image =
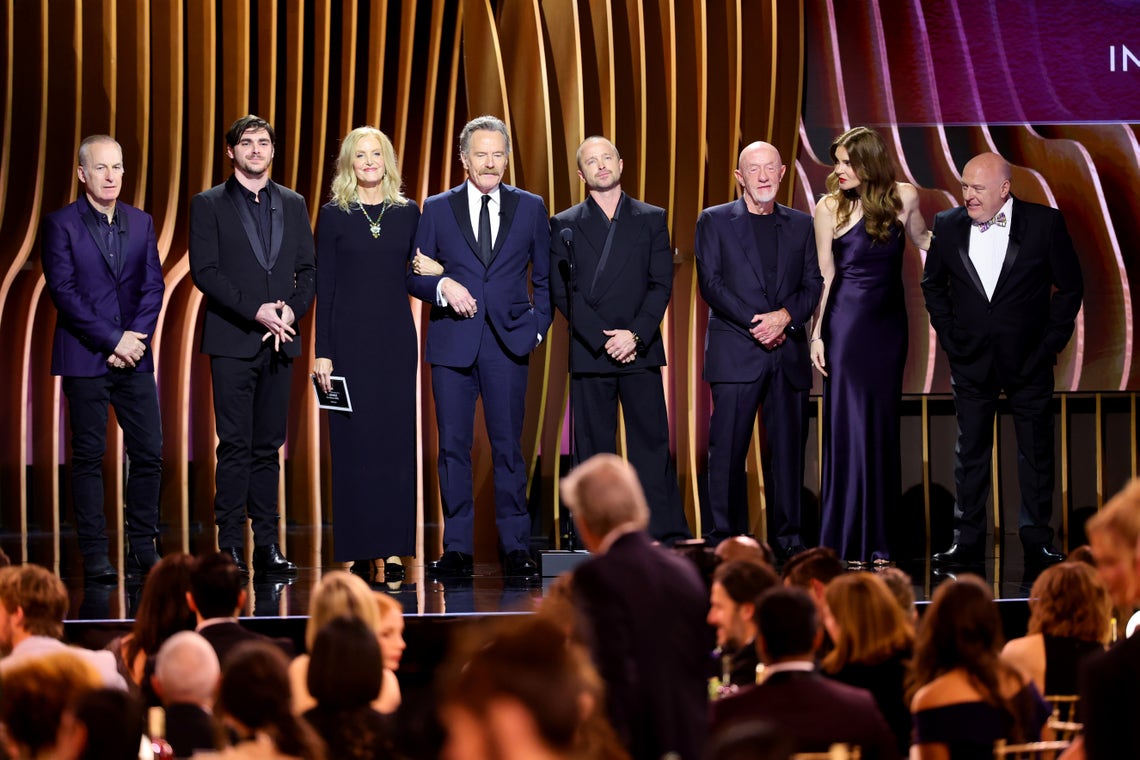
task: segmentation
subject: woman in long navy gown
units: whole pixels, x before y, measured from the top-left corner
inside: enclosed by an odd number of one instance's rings
[[[815,227],[819,264],[825,282],[810,341],[812,364],[824,375],[821,543],[854,565],[889,563],[885,523],[889,509],[898,502],[901,488],[899,410],[907,345],[907,315],[901,274],[906,234],[919,248],[928,249],[930,235],[920,210],[915,186],[895,181],[892,160],[880,135],[864,127],[856,127],[837,138],[829,149],[835,168],[827,180],[828,192],[816,206]]]
[[[369,126],[351,131],[342,142],[332,185],[331,200],[320,209],[317,230],[317,301],[314,375],[318,384],[328,390],[331,375],[345,376],[353,411],[328,413],[332,466],[334,560],[354,562],[353,571],[372,581],[402,580],[404,573],[400,558],[414,554],[416,520],[415,393],[418,346],[405,280],[419,218],[419,208],[401,194],[401,181],[392,144],[382,132]]]

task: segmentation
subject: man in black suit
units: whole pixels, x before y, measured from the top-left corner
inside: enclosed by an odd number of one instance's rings
[[[1043,566],[1064,559],[1053,547],[1052,515],[1054,480],[1054,442],[1052,402],[1056,357],[1070,339],[1082,300],[1083,282],[1079,261],[1060,211],[1012,197],[1010,164],[995,153],[984,153],[968,161],[962,173],[963,206],[941,212],[935,217],[933,241],[927,256],[922,285],[931,322],[949,359],[958,425],[955,470],[956,498],[953,546],[932,558],[941,564],[974,564],[982,561],[986,534],[985,506],[990,487],[993,419],[999,395],[1004,389],[1012,412],[1018,450],[1018,477],[1021,494],[1019,531],[1027,562]]]
[[[231,553],[223,551],[203,556],[197,560],[191,574],[191,590],[186,593],[188,605],[197,617],[196,630],[214,649],[220,662],[224,668],[227,655],[240,644],[252,640],[269,642],[277,646],[291,659],[296,652],[291,641],[284,638],[271,638],[243,627],[237,617],[245,604],[246,596],[241,570],[234,561]]]
[[[193,631],[180,631],[165,641],[160,648],[155,659],[155,671],[151,681],[155,692],[160,699],[166,715],[166,739],[173,749],[176,757],[191,757],[196,750],[216,750],[212,710],[220,680],[220,665],[215,650],[201,635]]]
[[[822,639],[822,631],[814,602],[803,589],[777,586],[763,593],[756,603],[755,620],[758,631],[757,646],[766,668],[764,682],[712,703],[710,733],[715,737],[729,727],[760,719],[771,722],[794,739],[797,752],[826,751],[834,742],[860,746],[863,758],[888,760],[899,757],[896,743],[870,692],[826,678],[815,668],[815,652]]]
[[[218,434],[215,509],[219,545],[246,571],[242,548],[247,511],[254,535],[254,571],[268,576],[294,573],[297,567],[281,554],[278,535],[279,449],[285,441],[292,365],[302,348],[294,326],[312,304],[315,286],[314,242],[305,198],[269,179],[276,134],[267,122],[251,114],[236,121],[226,134],[227,151],[235,171],[227,181],[193,197],[190,209],[190,265],[194,282],[207,298],[201,350],[210,355],[216,429]]]
[[[602,453],[591,458],[568,474],[561,484],[561,498],[571,512],[584,545],[596,556],[576,568],[571,583],[573,604],[579,615],[580,633],[607,687],[606,707],[612,724],[634,759],[659,758],[671,752],[686,760],[700,757],[705,733],[707,653],[712,642],[705,620],[708,592],[693,563],[653,543],[645,531],[650,514],[634,468],[616,455]]]
[[[812,379],[805,323],[812,317],[822,290],[812,217],[774,202],[786,169],[775,146],[756,141],[742,150],[735,175],[742,192],[740,200],[706,209],[698,218],[695,251],[701,294],[710,307],[705,354],[704,378],[711,386],[713,405],[709,431],[708,481],[712,528],[705,537],[715,543],[733,534],[748,533],[745,462],[757,411],[761,412],[771,454],[769,467],[764,468],[774,549],[784,560],[803,549],[800,526],[809,394]]]
[[[576,459],[581,462],[600,452],[616,452],[617,413],[620,400],[625,421],[629,459],[639,475],[650,509],[650,535],[666,543],[690,537],[669,447],[669,426],[660,369],[667,361],[659,327],[670,299],[673,277],[672,253],[665,210],[629,197],[620,186],[623,162],[615,145],[604,137],[589,137],[577,148],[577,174],[590,191],[586,200],[554,216],[551,222],[551,293],[555,306],[574,321],[571,348],[573,415]],[[571,255],[576,269],[571,274]]]

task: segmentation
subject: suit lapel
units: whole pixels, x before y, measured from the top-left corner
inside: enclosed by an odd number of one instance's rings
[[[110,254],[100,226],[93,214],[93,210],[86,201],[80,200],[77,206],[77,210],[82,221],[88,230],[105,263],[112,275],[116,275],[116,270],[110,258]],[[120,219],[124,215],[120,214]]]
[[[266,269],[270,269],[268,258],[262,247],[255,220],[248,207],[248,202],[243,195],[243,189],[239,182],[232,178],[227,182],[225,193],[240,221],[244,230],[251,249],[261,266]]]
[[[500,204],[500,223],[492,251],[491,260],[488,267],[493,263],[503,246],[518,207],[520,198],[518,193],[514,188],[504,184],[500,184],[499,200]]]
[[[773,292],[778,294],[785,277],[788,261],[788,257],[781,253],[785,247],[784,235],[785,233],[785,223],[788,218],[786,210],[778,204],[776,204],[774,213],[775,219],[777,251],[776,252],[776,281]]]
[[[757,248],[756,238],[749,220],[749,213],[743,199],[738,199],[735,204],[732,219],[732,225],[740,243],[746,259],[764,290],[768,291],[768,284],[763,273],[763,268]]]
[[[478,245],[471,223],[467,194],[467,183],[466,181],[458,187],[452,190],[448,199],[459,228],[476,259],[480,261]]]
[[[1019,254],[1021,244],[1028,226],[1024,207],[1015,197],[1011,212],[1012,218],[1008,244],[1000,273],[994,289],[994,299],[998,295],[1007,280]]]
[[[267,257],[267,271],[275,266],[279,256],[283,241],[284,231],[284,220],[285,216],[282,210],[283,201],[280,189],[271,179],[267,185],[269,192],[269,199],[271,206],[270,250]]]
[[[615,230],[610,253],[603,271],[599,273],[596,287],[590,295],[599,300],[613,284],[619,280],[622,272],[629,260],[628,252],[632,250],[632,243],[637,237],[644,223],[631,202],[624,198],[619,210],[618,219],[614,222],[618,225]]]
[[[984,286],[976,269],[970,258],[970,253],[969,249],[971,220],[963,208],[960,218],[954,222],[954,231],[957,238],[957,247],[964,269],[972,283],[981,295],[988,300]]]

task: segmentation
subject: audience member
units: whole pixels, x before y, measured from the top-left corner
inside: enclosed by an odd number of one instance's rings
[[[401,703],[399,682],[395,675],[399,668],[406,645],[404,637],[404,609],[401,603],[385,592],[373,592],[380,618],[378,633],[379,642],[383,659],[384,675],[384,688],[382,692],[383,703],[381,712],[392,712]]]
[[[1091,548],[1088,544],[1083,544],[1069,551],[1068,561],[1082,562],[1096,568],[1096,560]]]
[[[1090,655],[1080,674],[1080,710],[1084,725],[1084,749],[1089,760],[1111,760],[1140,757],[1140,738],[1136,718],[1140,711],[1140,636],[1120,640],[1105,653]],[[1140,479],[1134,479],[1086,523],[1085,530],[1090,539],[1098,573],[1117,607],[1132,608],[1140,603],[1140,586],[1137,582],[1140,564]]]
[[[784,585],[799,587],[808,591],[821,613],[824,605],[824,592],[827,585],[835,578],[846,572],[846,565],[830,547],[815,547],[802,552],[790,558],[783,568]]]
[[[70,651],[87,661],[99,672],[104,686],[126,690],[127,684],[118,671],[114,654],[106,651],[93,651],[76,647],[69,647],[60,640],[63,634],[63,620],[68,608],[67,592],[60,578],[41,566],[29,564],[0,568],[0,655],[0,675],[5,675],[10,668],[29,659],[61,651]]]
[[[790,760],[795,745],[791,737],[769,721],[755,720],[738,723],[724,730],[712,738],[703,756],[704,760]]]
[[[708,591],[693,564],[651,541],[646,531],[649,511],[636,473],[629,464],[613,454],[598,454],[581,464],[562,480],[561,499],[571,512],[583,543],[595,556],[575,568],[571,590],[584,640],[607,687],[607,707],[612,725],[634,758],[658,758],[672,752],[684,760],[696,759],[700,754],[705,734],[706,688],[706,659],[711,643],[706,621]]]
[[[573,642],[559,625],[540,616],[495,621],[489,628],[472,631],[452,652],[442,674],[440,715],[447,734],[443,756],[449,760],[552,760],[559,758],[588,758],[600,760],[622,760],[628,757],[601,711],[604,688],[583,647]]]
[[[285,638],[274,639],[252,631],[241,625],[237,617],[246,602],[245,577],[229,552],[216,552],[199,558],[191,571],[191,588],[187,598],[190,608],[196,613],[197,625],[196,630],[213,646],[223,667],[230,652],[240,644],[249,641],[264,641],[278,646],[287,657],[292,657],[294,652],[292,642]]]
[[[216,746],[213,711],[221,676],[219,662],[215,651],[206,639],[194,631],[182,631],[171,636],[159,649],[152,681],[155,692],[161,700],[166,716],[166,739],[177,757],[189,757],[199,750],[215,750]]]
[[[901,755],[906,756],[910,744],[911,722],[910,710],[904,698],[906,674],[913,649],[914,632],[888,587],[878,576],[865,572],[844,574],[828,584],[825,594],[824,626],[835,646],[822,660],[821,670],[836,680],[870,692],[895,737]]]
[[[102,688],[80,693],[65,710],[61,718],[53,760],[138,760],[143,732],[144,704],[137,698],[126,691]]]
[[[1002,652],[1003,658],[1027,674],[1041,693],[1051,695],[1073,695],[1078,692],[1077,677],[1081,663],[1090,654],[1103,651],[1108,641],[1111,617],[1111,600],[1095,569],[1082,562],[1068,561],[1045,569],[1033,585],[1029,598],[1030,616],[1027,635],[1008,642]]]
[[[392,757],[389,732],[383,717],[371,704],[380,690],[384,670],[380,645],[374,630],[357,616],[342,615],[332,619],[318,630],[312,650],[307,676],[307,690],[317,703],[302,715],[325,742],[328,756],[340,760],[372,760]]]
[[[822,639],[818,613],[810,596],[803,589],[777,586],[763,593],[757,602],[755,616],[759,654],[766,666],[764,682],[712,703],[710,730],[714,738],[731,726],[758,719],[770,721],[791,736],[798,752],[827,750],[833,742],[860,745],[863,758],[898,758],[898,752],[891,734],[870,693],[823,677],[815,668],[815,653]]]
[[[147,575],[131,631],[112,640],[105,648],[115,654],[118,667],[133,695],[143,695],[145,703],[157,704],[150,692],[148,678],[153,672],[154,657],[165,640],[179,631],[192,630],[195,626],[195,615],[188,605],[187,597],[194,560],[190,555],[180,553],[164,555]]]
[[[988,588],[980,577],[965,574],[938,587],[919,627],[912,670],[912,709],[914,726],[911,760],[991,758],[995,741],[1002,739],[1015,743],[1037,740],[1050,711],[1032,681],[1001,657],[1001,618]]]
[[[220,756],[223,760],[286,760],[293,757],[302,760],[325,760],[324,744],[310,726],[292,713],[292,699],[285,655],[273,644],[261,641],[248,641],[239,644],[225,661],[216,709],[217,714],[225,727],[236,737],[233,745],[223,750]]]
[[[732,692],[737,688],[756,683],[759,660],[755,646],[756,628],[754,620],[755,600],[763,592],[780,583],[775,573],[766,566],[743,561],[729,561],[719,566],[714,572],[707,623],[715,628],[720,662],[720,689],[722,694]]]
[[[907,623],[914,629],[918,619],[913,581],[909,574],[897,567],[888,567],[876,571],[876,576],[884,582],[894,597],[896,602],[902,610]]]
[[[744,535],[737,535],[725,539],[716,546],[715,555],[721,562],[738,561],[745,561],[765,565],[771,569],[775,568],[775,554],[768,542],[762,542],[750,536]]]
[[[0,694],[0,722],[3,726],[7,751],[10,757],[25,760],[54,757],[61,720],[65,708],[83,693],[100,688],[102,681],[100,671],[73,648],[64,648],[34,657],[24,657],[3,670]]]

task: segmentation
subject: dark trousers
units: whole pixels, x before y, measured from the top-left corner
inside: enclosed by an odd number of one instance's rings
[[[575,375],[572,380],[576,461],[581,462],[598,453],[616,453],[618,405],[620,399],[625,424],[628,459],[637,472],[650,508],[649,533],[658,540],[670,541],[691,536],[684,514],[676,473],[669,446],[669,427],[660,368],[654,367],[627,373]]]
[[[710,510],[713,524],[706,536],[714,540],[749,531],[745,462],[758,409],[766,430],[770,463],[764,475],[771,542],[785,547],[800,544],[801,508],[808,409],[808,390],[791,387],[777,366],[765,371],[756,381],[745,383],[711,383],[713,409],[710,421],[708,473]]]
[[[252,359],[215,356],[211,358],[214,409],[218,439],[214,510],[220,547],[241,547],[244,541],[244,526],[247,513],[251,523],[255,545],[262,546],[279,543],[278,527],[279,451],[285,440],[291,377],[291,361],[267,343]]]
[[[1054,388],[1052,367],[1048,366],[1030,381],[1022,383],[1002,383],[994,373],[981,384],[951,373],[958,427],[955,466],[956,503],[954,542],[974,546],[983,544],[987,531],[986,506],[992,482],[991,475],[994,418],[999,395],[1004,388],[1011,409],[1018,452],[1017,472],[1021,494],[1019,533],[1022,542],[1030,547],[1053,542],[1053,530],[1050,525],[1053,503],[1054,477],[1054,422],[1050,405]]]
[[[438,470],[444,518],[444,550],[472,554],[474,547],[474,506],[471,450],[473,442],[476,401],[481,396],[492,456],[496,519],[501,548],[505,552],[529,548],[530,520],[526,499],[527,467],[522,454],[521,443],[529,359],[512,355],[500,342],[489,324],[483,328],[477,360],[471,367],[431,366],[439,441]]]
[[[62,377],[62,388],[68,400],[71,435],[71,469],[74,507],[80,550],[84,556],[106,556],[108,550],[102,470],[106,441],[108,406],[113,404],[119,425],[123,432],[129,465],[124,507],[125,533],[130,549],[143,549],[158,536],[159,507],[162,461],[162,429],[154,373],[129,370],[112,370],[105,375],[96,377]]]

